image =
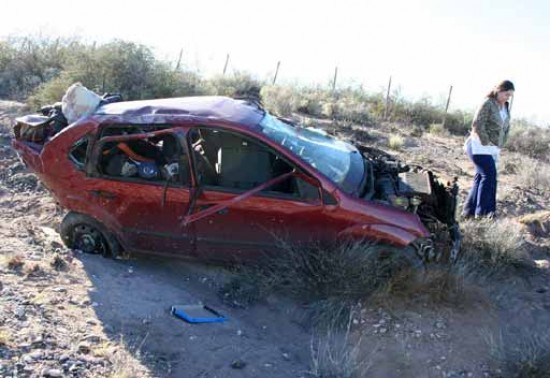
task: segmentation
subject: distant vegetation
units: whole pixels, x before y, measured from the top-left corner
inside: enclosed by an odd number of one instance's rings
[[[196,95],[223,95],[235,97],[260,97],[266,107],[278,115],[287,116],[297,112],[311,116],[366,125],[372,125],[383,120],[405,125],[419,135],[425,131],[440,134],[465,135],[470,128],[472,113],[457,111],[448,114],[443,127],[444,110],[427,99],[412,102],[405,99],[396,92],[391,96],[387,110],[385,95],[381,93],[368,93],[358,88],[344,88],[333,91],[326,87],[308,87],[269,85],[261,82],[248,73],[234,73],[230,75],[205,78],[184,68],[177,62],[167,62],[157,59],[150,47],[132,42],[117,40],[105,44],[87,43],[77,39],[53,39],[38,37],[19,37],[0,41],[0,97],[26,101],[34,108],[59,101],[68,86],[78,80],[97,93],[118,92],[127,100]],[[550,132],[541,133],[539,128],[527,127],[523,121],[521,130],[510,137],[510,148],[537,158],[547,154]]]

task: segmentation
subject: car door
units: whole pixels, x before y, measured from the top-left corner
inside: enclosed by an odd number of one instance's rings
[[[109,132],[102,132],[102,137],[94,144],[86,187],[91,201],[97,204],[101,211],[102,217],[115,224],[120,234],[121,241],[126,248],[133,251],[184,255],[194,253],[194,236],[191,228],[182,226],[183,216],[188,212],[190,197],[190,186],[189,163],[184,142],[185,130],[180,128],[165,128],[151,132],[142,126],[108,125]],[[139,131],[146,129],[146,134]]]
[[[331,209],[323,204],[320,194],[320,184],[314,179],[300,172],[290,163],[264,145],[247,136],[221,130],[198,129],[199,136],[193,136],[193,131],[189,134],[191,149],[199,188],[190,215],[186,217],[186,225],[195,227],[197,246],[197,256],[207,259],[222,260],[250,260],[267,251],[276,251],[282,243],[297,243],[332,240],[343,226],[337,218],[331,217]]]

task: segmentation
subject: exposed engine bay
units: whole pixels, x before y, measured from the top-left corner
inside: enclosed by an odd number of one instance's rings
[[[367,181],[360,196],[365,199],[379,202],[398,207],[417,214],[425,226],[432,234],[432,241],[426,241],[423,246],[418,246],[419,252],[425,260],[440,259],[446,254],[450,260],[456,259],[460,246],[460,233],[456,217],[458,186],[456,177],[451,181],[444,183],[432,172],[418,166],[412,167],[400,161],[383,151],[375,148],[358,145],[357,147],[363,156],[365,165]],[[426,243],[434,243],[427,247]]]

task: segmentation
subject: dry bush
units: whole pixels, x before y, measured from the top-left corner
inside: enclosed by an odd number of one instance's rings
[[[519,224],[509,219],[494,221],[486,219],[482,220],[469,220],[462,223],[463,242],[459,258],[456,264],[456,270],[461,272],[465,277],[484,278],[508,276],[513,273],[531,272],[534,266],[532,261],[527,253]]]
[[[57,271],[66,271],[69,269],[69,265],[65,259],[57,253],[55,253],[50,262],[50,266],[56,270]]]
[[[447,306],[457,308],[485,303],[474,283],[467,282],[462,272],[454,265],[440,264],[442,265],[432,264],[426,266],[424,270],[417,270],[413,272],[414,274],[399,275],[391,279],[386,287],[375,295],[373,300],[386,307],[390,307],[395,303],[417,303],[419,299],[424,303],[428,303],[435,306]]]
[[[283,293],[299,299],[306,305],[314,322],[320,324],[328,324],[337,320],[344,321],[348,317],[353,306],[382,288],[389,282],[390,278],[416,262],[408,250],[403,250],[388,246],[357,243],[347,243],[335,246],[296,246],[280,242],[280,251],[276,254],[267,256],[258,265],[242,267],[235,277],[219,291],[225,300],[234,305],[245,306],[274,293]]]
[[[428,132],[431,134],[442,136],[449,136],[450,134],[448,130],[440,123],[434,123],[436,124],[431,124],[428,128]]]
[[[140,345],[136,347],[127,346],[121,336],[121,338],[119,343],[120,347],[112,346],[104,346],[109,349],[109,360],[111,364],[111,371],[108,377],[111,378],[120,378],[149,377],[150,375],[148,371],[140,365],[139,360],[133,357],[132,354],[139,356],[144,339]]]
[[[540,189],[541,190],[548,190],[550,187],[550,163],[547,163],[524,157],[518,163],[518,170],[517,170],[520,181],[524,187]]]
[[[510,136],[507,143],[507,149],[520,153],[530,157],[550,162],[550,128],[543,128],[532,125],[529,124],[520,120],[519,123],[513,124],[511,128]]]
[[[405,141],[403,137],[397,134],[390,134],[388,141],[388,147],[393,150],[398,150],[402,149],[405,143]]]
[[[236,72],[231,75],[220,75],[208,80],[205,84],[206,88],[205,91],[209,94],[232,97],[260,99],[260,92],[262,84],[250,74],[242,72]]]
[[[528,378],[550,378],[550,335],[548,332],[542,333],[534,333],[532,329],[523,329],[513,333],[507,330],[501,332],[496,335],[491,334],[487,335],[486,340],[489,346],[492,356],[496,363],[507,377]]]
[[[9,346],[11,339],[8,332],[6,330],[2,329],[0,329],[0,346],[6,347]]]
[[[42,265],[38,263],[35,263],[31,265],[26,267],[25,271],[25,275],[29,278],[40,278],[44,277],[48,274],[47,273],[42,266]]]
[[[299,101],[297,111],[313,116],[329,118],[333,118],[334,108],[334,100],[330,92],[321,88],[299,88],[297,91]]]
[[[18,254],[12,256],[7,259],[7,261],[6,265],[8,269],[16,271],[21,271],[21,270],[25,264],[25,259],[23,255]]]
[[[295,112],[299,105],[298,97],[295,92],[290,87],[270,86],[263,86],[260,92],[262,102],[267,109],[274,114],[281,116],[288,116]]]
[[[550,236],[550,209],[545,211],[541,211],[534,213],[525,215],[518,219],[519,222],[527,226],[527,227],[532,234],[538,237],[546,237]]]
[[[339,327],[334,327],[328,328],[324,334],[312,339],[311,346],[311,368],[307,375],[317,378],[358,378],[366,376],[372,364],[368,357],[361,354],[363,345],[361,337],[352,337],[351,329],[353,313],[348,320],[346,330],[343,335],[339,331]]]
[[[365,125],[366,124],[371,124],[374,122],[372,117],[370,108],[371,108],[370,104],[364,101],[359,98],[346,98],[337,102],[335,109],[333,112],[333,117],[338,119],[350,121]]]

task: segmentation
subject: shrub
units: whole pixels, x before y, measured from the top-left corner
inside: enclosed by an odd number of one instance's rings
[[[523,157],[519,161],[517,170],[522,186],[529,188],[535,188],[541,190],[548,190],[550,187],[550,164],[532,159]]]
[[[334,377],[345,378],[364,377],[370,368],[372,363],[362,354],[363,345],[361,337],[353,337],[351,332],[352,316],[350,316],[347,325],[346,330],[342,336],[339,335],[338,329],[329,328],[326,333],[312,340],[311,345],[311,368],[308,375],[317,378],[329,378]]]
[[[449,134],[447,129],[440,123],[436,123],[438,124],[431,124],[428,129],[428,132],[435,135],[443,135],[445,136]]]
[[[393,150],[400,150],[404,145],[405,140],[402,136],[395,134],[390,134],[388,142],[388,147]]]
[[[510,377],[527,378],[550,378],[550,335],[548,332],[534,333],[532,328],[518,330],[521,332],[511,332],[507,330],[501,332],[495,336],[489,335],[487,339],[493,359],[499,365],[506,375]]]
[[[24,98],[38,86],[55,77],[63,70],[66,57],[74,50],[79,48],[80,44],[74,40],[56,38],[52,39],[40,36],[41,37],[15,37],[0,42],[0,97],[10,97],[20,100]]]
[[[533,264],[525,248],[520,226],[517,223],[509,219],[494,221],[488,219],[484,220],[470,220],[462,223],[463,242],[457,267],[466,276],[470,275],[479,277],[506,276],[511,270],[524,271],[529,271]]]
[[[289,87],[269,86],[263,86],[260,92],[262,102],[269,111],[280,116],[290,116],[298,107],[299,103],[297,94]]]
[[[531,125],[518,123],[512,125],[509,138],[507,144],[508,149],[534,158],[550,162],[550,128],[542,128]]]
[[[40,85],[34,93],[27,100],[27,104],[33,109],[38,109],[42,106],[48,104],[53,104],[56,102],[61,101],[62,97],[69,86],[73,84],[75,81],[68,72],[63,72],[60,76]]]
[[[57,63],[61,68],[50,78],[46,78],[42,75],[33,87],[34,91],[28,100],[31,106],[36,107],[60,101],[67,87],[75,82],[82,82],[86,87],[99,93],[110,92],[121,93],[126,100],[192,95],[206,93],[202,80],[194,73],[173,69],[166,63],[158,61],[155,57],[151,49],[143,45],[122,41],[114,41],[100,46],[92,46],[80,44],[75,42],[73,48],[57,58]]]
[[[470,131],[473,118],[473,114],[468,112],[456,111],[447,115],[445,122],[445,127],[451,134],[456,135],[462,136],[466,135]]]
[[[346,98],[337,102],[335,111],[333,113],[333,117],[341,120],[345,120],[354,122],[362,124],[367,124],[372,123],[372,118],[370,112],[370,104],[369,104],[358,99],[351,98],[353,99]]]
[[[241,72],[237,72],[232,75],[225,75],[227,76],[220,75],[213,78],[206,83],[206,92],[209,94],[233,97],[242,97],[260,99],[260,92],[262,85],[259,81],[249,74]]]
[[[392,247],[380,245],[350,244],[329,247],[317,246],[294,246],[281,242],[278,254],[266,257],[259,265],[242,268],[234,279],[227,283],[221,290],[224,299],[235,305],[244,306],[265,297],[270,294],[280,292],[298,298],[306,303],[315,322],[322,324],[329,324],[347,319],[353,307],[360,301],[368,297],[384,286],[392,276],[411,263],[403,251]]]

